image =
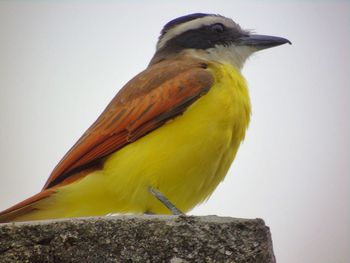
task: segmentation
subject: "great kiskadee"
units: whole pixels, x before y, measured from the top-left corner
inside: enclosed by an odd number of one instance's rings
[[[219,15],[196,13],[177,18],[166,24],[162,30],[157,44],[156,51],[147,68],[128,82],[117,94],[99,117],[68,152],[54,169],[41,192],[11,207],[0,213],[0,222],[19,221],[86,216],[104,215],[112,213],[131,213],[176,214],[188,211],[198,204],[206,200],[225,176],[245,135],[251,114],[250,103],[246,83],[240,72],[245,61],[253,52],[291,42],[286,39],[277,37],[251,34],[230,19]]]

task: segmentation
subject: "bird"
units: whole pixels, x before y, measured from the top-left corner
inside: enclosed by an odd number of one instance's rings
[[[93,124],[86,131],[66,154],[53,170],[41,191],[25,200],[5,210],[0,213],[0,222],[10,222],[106,215],[116,213],[181,215],[186,213],[199,204],[207,200],[226,175],[244,138],[251,117],[251,105],[246,81],[241,72],[242,68],[246,61],[254,52],[292,42],[285,38],[265,35],[258,35],[244,29],[230,18],[218,14],[202,13],[193,13],[176,18],[165,24],[157,41],[156,50],[147,67],[124,85]]]

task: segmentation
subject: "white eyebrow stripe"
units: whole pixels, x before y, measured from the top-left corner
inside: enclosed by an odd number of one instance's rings
[[[236,24],[230,19],[224,17],[218,16],[207,16],[199,18],[198,18],[175,26],[165,33],[159,40],[157,44],[157,50],[161,49],[165,44],[167,42],[171,39],[178,35],[179,35],[189,30],[200,28],[200,27],[209,25],[217,23],[221,23],[227,27],[237,27],[238,25]]]

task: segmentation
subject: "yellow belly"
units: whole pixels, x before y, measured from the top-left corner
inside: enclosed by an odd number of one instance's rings
[[[176,207],[185,212],[191,209],[196,205],[208,198],[226,174],[233,160],[240,143],[243,139],[249,122],[250,110],[250,104],[245,81],[239,72],[229,65],[211,63],[208,69],[215,75],[215,83],[208,93],[199,99],[187,109],[185,113],[154,131],[109,156],[106,160],[102,170],[94,172],[77,182],[59,189],[56,194],[40,203],[37,211],[29,216],[34,219],[99,215],[111,213],[170,213],[148,190],[150,186],[156,188],[164,194]]]

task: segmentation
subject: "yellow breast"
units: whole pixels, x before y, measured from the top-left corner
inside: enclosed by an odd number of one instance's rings
[[[250,103],[245,80],[238,71],[228,64],[210,63],[208,68],[214,76],[215,81],[209,92],[194,103],[180,116],[138,140],[130,144],[106,158],[103,170],[96,171],[77,182],[61,188],[50,202],[40,206],[49,206],[55,209],[47,209],[48,216],[43,211],[41,217],[68,217],[90,215],[101,215],[109,213],[139,212],[160,213],[166,214],[170,213],[148,190],[150,186],[158,189],[178,208],[184,212],[189,210],[199,203],[207,199],[226,174],[244,137],[249,122],[250,112]]]

